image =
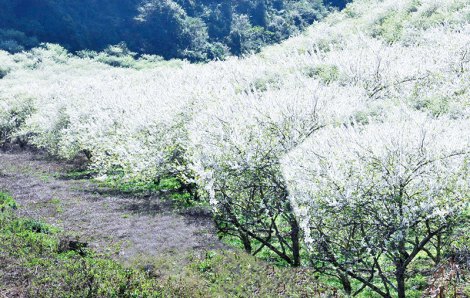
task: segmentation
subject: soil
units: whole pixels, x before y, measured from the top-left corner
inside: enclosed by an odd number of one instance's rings
[[[111,189],[105,189],[88,179],[72,180],[67,178],[66,174],[86,167],[86,158],[82,155],[71,161],[58,160],[46,153],[32,149],[22,149],[15,147],[6,152],[0,152],[0,190],[8,193],[22,206],[16,212],[21,216],[43,221],[62,229],[64,233],[88,243],[88,247],[100,252],[113,252],[118,247],[115,257],[126,260],[141,255],[150,257],[170,253],[176,254],[191,250],[227,249],[223,242],[218,241],[209,211],[197,208],[180,211],[174,209],[171,202],[164,193],[157,193],[144,196],[127,194]]]

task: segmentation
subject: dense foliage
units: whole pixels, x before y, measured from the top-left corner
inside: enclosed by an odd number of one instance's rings
[[[194,61],[202,61],[215,58],[222,58],[230,54],[239,55],[253,51],[257,52],[264,45],[278,42],[298,33],[307,26],[327,15],[327,9],[322,0],[306,0],[302,1],[282,0],[233,1],[229,0],[205,1],[165,0],[77,1],[32,0],[10,1],[0,1],[0,49],[12,52],[19,52],[37,45],[38,41],[58,43],[70,51],[88,50],[102,51],[109,45],[124,42],[136,53],[159,55],[167,59],[174,58],[184,58]],[[335,1],[326,4],[341,8],[345,5],[344,1]]]
[[[0,142],[6,146],[12,139],[30,143],[62,157],[71,158],[82,152],[89,156],[91,166],[102,178],[118,174],[125,181],[137,180],[156,184],[162,178],[171,176],[198,191],[198,198],[211,204],[221,237],[238,238],[247,252],[294,266],[308,266],[337,278],[346,292],[387,297],[419,294],[418,290],[406,282],[417,255],[437,263],[455,242],[454,231],[468,228],[468,182],[467,178],[469,99],[470,4],[465,0],[416,0],[389,1],[363,0],[348,4],[343,11],[334,13],[307,29],[305,33],[242,59],[234,57],[201,65],[178,61],[163,62],[152,56],[136,59],[118,55],[129,50],[123,45],[108,48],[101,58],[83,53],[76,57],[57,45],[45,44],[28,52],[13,54],[0,51],[0,70],[5,76],[0,82]],[[142,18],[147,19],[160,12],[151,2]],[[111,67],[111,55],[117,62],[132,65],[129,69]]]

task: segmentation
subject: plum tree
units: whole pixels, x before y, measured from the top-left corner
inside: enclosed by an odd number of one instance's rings
[[[306,237],[306,243],[311,252],[312,261],[327,264],[330,268],[362,283],[357,292],[367,287],[384,297],[391,297],[395,291],[399,297],[405,297],[405,287],[406,269],[419,253],[428,247],[431,240],[446,232],[450,232],[458,224],[462,224],[462,217],[466,214],[470,192],[468,163],[470,134],[467,121],[453,121],[443,118],[430,120],[425,114],[410,111],[394,109],[386,119],[378,119],[367,125],[332,126],[325,128],[287,156],[283,161],[284,171],[289,187],[290,197]],[[351,288],[344,287],[351,294]]]

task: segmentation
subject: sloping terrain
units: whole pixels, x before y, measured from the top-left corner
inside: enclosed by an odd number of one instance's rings
[[[184,58],[193,61],[211,60],[216,57],[221,58],[231,54],[238,55],[260,50],[263,45],[281,42],[293,34],[297,34],[315,21],[321,19],[331,11],[328,7],[344,8],[347,0],[324,1],[320,0],[296,1],[289,0],[251,1],[246,0],[234,1],[221,0],[213,1],[202,1],[170,0],[160,1],[150,0],[88,1],[24,0],[10,1],[0,0],[0,49],[11,52],[19,52],[36,46],[41,42],[59,43],[72,52],[85,50],[87,56],[93,53],[87,50],[100,51],[112,44],[126,43],[132,51],[142,54],[155,54],[168,58]]]
[[[337,290],[324,284],[306,268],[277,268],[240,251],[231,249],[216,239],[210,213],[197,208],[176,211],[167,197],[171,191],[145,196],[132,195],[101,187],[89,179],[70,179],[71,174],[83,169],[84,160],[79,157],[69,162],[56,159],[41,151],[17,149],[0,153],[0,274],[0,298],[53,297],[254,297],[328,297]],[[75,238],[80,243],[86,242],[91,249],[82,254],[80,249],[73,251],[62,251],[61,244]],[[3,210],[2,200],[11,196],[5,196],[5,192],[9,193],[21,207]],[[39,227],[49,230],[36,230],[27,223],[39,223]],[[51,231],[50,225],[60,228],[63,232]],[[8,215],[11,210],[15,215]]]
[[[303,34],[244,58],[198,64],[170,62],[152,67],[117,68],[96,59],[72,55],[59,45],[48,44],[25,53],[11,54],[0,52],[3,77],[0,82],[0,146],[7,147],[16,142],[42,148],[57,157],[78,162],[83,153],[91,160],[86,169],[95,171],[103,181],[120,175],[121,186],[131,182],[154,185],[162,179],[178,179],[190,189],[198,188],[198,199],[212,206],[219,232],[259,258],[284,265],[307,266],[347,294],[362,297],[421,297],[424,290],[432,284],[431,273],[446,257],[467,250],[469,221],[470,173],[470,124],[470,71],[470,6],[468,0],[403,0],[399,1],[357,0],[341,12],[333,13]],[[86,181],[61,181],[61,171],[38,171],[29,164],[43,161],[16,157],[26,164],[23,168],[5,163],[9,193],[23,195],[14,188],[27,187],[31,193],[19,200],[32,217],[49,219],[58,226],[77,220],[71,229],[100,250],[108,244],[120,244],[125,258],[144,251],[175,251],[164,238],[143,249],[132,242],[132,238],[150,234],[148,224],[127,234],[125,227],[140,226],[141,219],[171,216],[183,223],[188,216],[171,210],[168,202],[156,195],[145,197],[122,195]],[[34,200],[35,190],[28,187],[39,182],[47,188],[59,183],[76,198],[62,199],[61,186]],[[210,283],[228,283],[210,265],[203,264],[198,269]],[[249,298],[258,288],[256,277],[246,282],[233,282],[235,296],[243,290],[237,285],[250,283]],[[113,237],[105,240],[90,239],[97,234]],[[190,243],[195,232],[183,232]],[[131,63],[150,64],[140,59]],[[199,241],[187,247],[199,247]],[[175,222],[165,222],[165,228]]]
[[[192,249],[203,249],[222,248],[224,245],[216,239],[210,214],[203,210],[187,210],[179,213],[174,211],[170,202],[155,194],[142,197],[120,194],[118,192],[93,185],[89,180],[73,180],[64,178],[67,172],[75,169],[80,160],[76,159],[72,162],[52,160],[45,153],[18,150],[0,154],[0,189],[6,190],[22,207],[17,210],[20,216],[41,220],[62,228],[64,232],[69,233],[89,243],[90,247],[102,252],[116,244],[120,246],[119,257],[126,259],[137,254],[154,255],[165,252],[176,252]]]

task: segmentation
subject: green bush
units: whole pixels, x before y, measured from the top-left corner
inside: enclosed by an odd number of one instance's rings
[[[312,67],[305,67],[303,68],[303,72],[307,77],[312,78],[317,78],[321,80],[325,83],[327,84],[333,81],[335,81],[339,79],[340,75],[338,67],[334,65],[322,64]]]
[[[40,43],[36,37],[29,37],[24,33],[14,29],[0,29],[0,50],[4,50],[13,53],[17,53],[31,48],[38,45]]]
[[[14,199],[10,196],[2,192],[0,192],[0,211],[3,212],[11,210],[14,210],[18,208],[18,205]]]

